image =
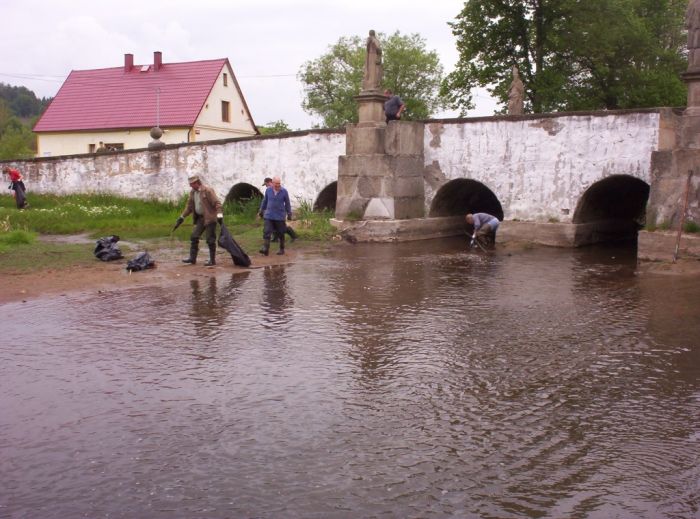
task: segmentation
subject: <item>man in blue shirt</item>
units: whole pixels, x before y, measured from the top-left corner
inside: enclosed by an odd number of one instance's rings
[[[392,91],[387,88],[384,93],[388,100],[384,104],[384,109],[386,121],[387,123],[392,120],[400,120],[402,114],[405,109],[405,105],[398,95],[394,95]]]
[[[281,181],[279,177],[273,177],[271,187],[267,188],[259,209],[259,213],[264,219],[264,229],[263,234],[264,246],[259,252],[266,256],[269,254],[270,243],[272,234],[275,233],[279,236],[279,248],[278,255],[283,255],[285,252],[285,244],[286,218],[292,219],[291,204],[287,190],[281,186]]]
[[[472,239],[476,239],[485,244],[491,246],[495,245],[495,240],[496,232],[501,222],[495,217],[487,213],[480,213],[470,214],[472,213],[466,215],[466,222],[470,225],[472,225],[474,230],[472,235]]]

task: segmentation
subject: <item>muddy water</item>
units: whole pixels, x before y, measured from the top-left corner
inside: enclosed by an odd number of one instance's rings
[[[700,280],[638,276],[633,256],[616,249],[565,250],[538,249],[487,256],[463,252],[461,244],[450,243],[356,246],[280,268],[254,270],[243,276],[201,277],[176,286],[67,297],[4,305],[0,360],[0,517],[55,518],[186,518],[263,517],[286,518],[414,517],[691,518],[700,514]]]

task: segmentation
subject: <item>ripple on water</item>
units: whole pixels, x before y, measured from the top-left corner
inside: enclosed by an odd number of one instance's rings
[[[571,251],[535,250],[512,256],[472,254],[445,243],[426,248],[408,245],[351,248],[291,266],[255,270],[241,277],[221,273],[175,286],[50,299],[2,307],[7,320],[0,352],[0,464],[0,485],[7,491],[0,510],[12,516],[169,517],[372,517],[386,514],[404,517],[691,517],[698,511],[698,345],[677,331],[679,311],[688,330],[700,329],[700,317],[683,309],[700,301],[700,288],[684,287],[677,299],[658,301],[660,286],[636,277],[627,263]]]

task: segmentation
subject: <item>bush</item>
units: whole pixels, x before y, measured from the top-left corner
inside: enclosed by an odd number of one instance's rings
[[[687,221],[684,225],[684,229],[683,227],[684,232],[689,233],[696,233],[700,232],[700,225],[696,223],[693,221]]]

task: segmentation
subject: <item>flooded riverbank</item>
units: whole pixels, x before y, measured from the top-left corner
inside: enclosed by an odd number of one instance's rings
[[[0,351],[0,488],[0,516],[19,517],[495,517],[695,517],[698,512],[700,430],[700,281],[638,275],[634,251],[606,248],[574,250],[542,249],[487,255],[464,252],[463,241],[430,242],[345,247],[298,262],[237,274],[219,272],[161,286],[56,297],[3,305],[5,323]]]

